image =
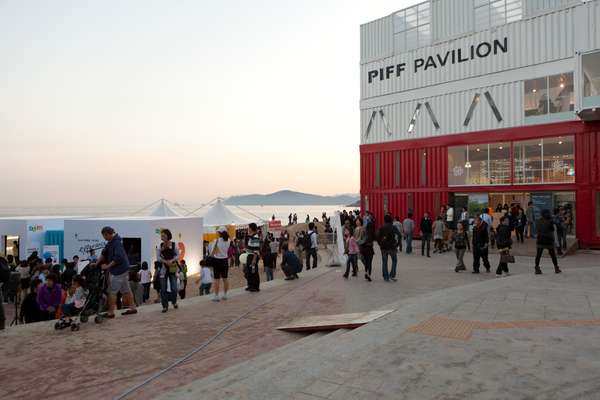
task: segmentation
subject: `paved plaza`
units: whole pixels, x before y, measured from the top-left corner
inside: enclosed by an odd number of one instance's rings
[[[425,258],[417,254],[400,256],[398,283],[387,283],[382,281],[380,259],[376,258],[374,283],[367,283],[361,276],[345,281],[340,268],[323,267],[303,274],[301,280],[292,282],[274,281],[255,296],[238,289],[228,301],[214,304],[201,296],[184,301],[178,311],[161,314],[159,305],[144,306],[138,315],[96,325],[87,323],[79,333],[53,331],[51,324],[43,323],[9,329],[0,340],[1,377],[0,398],[104,399],[118,396],[213,336],[218,330],[247,311],[259,307],[204,350],[127,398],[290,399],[356,398],[417,399],[528,399],[597,398],[600,388],[600,291],[600,264],[596,253],[581,253],[560,260],[564,273],[555,275],[548,259],[543,259],[544,276],[533,276],[532,257],[518,257],[511,277],[499,279],[490,274],[455,273],[453,255],[448,253]],[[390,308],[396,311],[357,330],[305,336],[278,331],[274,328],[303,316],[365,311]],[[37,385],[31,385],[29,378],[35,369]],[[497,263],[497,255],[492,255],[492,264]],[[41,371],[39,365],[52,366]]]

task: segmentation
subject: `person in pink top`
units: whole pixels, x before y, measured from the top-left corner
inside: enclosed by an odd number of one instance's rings
[[[358,268],[358,259],[359,247],[356,239],[352,233],[350,229],[345,229],[344,233],[345,241],[345,252],[347,256],[346,267],[346,271],[344,275],[344,278],[348,279],[351,265],[352,267],[352,276],[357,276]]]

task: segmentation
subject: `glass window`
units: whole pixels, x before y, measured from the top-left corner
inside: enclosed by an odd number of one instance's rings
[[[448,186],[462,186],[467,184],[467,177],[468,167],[467,161],[468,147],[464,146],[448,147]]]
[[[600,52],[593,53],[582,55],[582,61],[584,85],[584,97],[600,96]]]
[[[575,98],[574,94],[573,73],[568,73],[566,74],[555,75],[549,77],[549,87],[548,91],[549,97],[549,107],[551,113],[556,113],[574,111]]]
[[[489,155],[490,171],[489,175],[490,179],[490,184],[496,185],[509,184],[511,183],[511,158],[510,143],[495,143],[489,145]]]
[[[426,46],[431,44],[431,24],[430,3],[428,1],[423,3],[398,12],[394,14],[394,33],[395,47],[397,51],[402,52],[420,47]]]
[[[513,144],[514,150],[514,175],[515,183],[520,184],[533,184],[542,183],[542,141],[539,139],[535,140],[516,142]]]
[[[574,137],[559,137],[557,138],[543,139],[543,183],[575,183],[575,177],[574,144]]]
[[[474,8],[475,26],[476,30],[481,30],[519,20],[522,18],[522,0],[474,0]]]
[[[525,102],[524,106],[525,110],[525,117],[544,115],[548,113],[548,103],[547,78],[537,78],[539,79],[526,80],[524,86],[524,96]]]
[[[487,185],[490,183],[489,178],[489,163],[488,144],[483,145],[478,145],[468,146],[468,162],[466,163],[467,173],[467,185]]]

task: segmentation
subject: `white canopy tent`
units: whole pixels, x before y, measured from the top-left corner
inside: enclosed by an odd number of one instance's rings
[[[235,214],[226,207],[221,199],[217,199],[211,206],[204,210],[198,211],[198,215],[202,217],[204,221],[204,225],[210,227],[232,225],[247,225],[252,221]]]
[[[149,213],[149,216],[156,217],[181,217],[182,215],[173,209],[165,199],[161,199],[159,203],[154,210]]]

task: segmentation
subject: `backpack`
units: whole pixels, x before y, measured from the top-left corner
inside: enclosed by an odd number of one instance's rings
[[[9,283],[11,273],[10,270],[8,263],[5,259],[0,259],[0,283],[5,285],[8,281]]]
[[[311,239],[314,232],[309,232],[311,233],[307,233],[307,234],[304,238],[304,248],[305,250],[309,250],[312,249],[312,239]]]

